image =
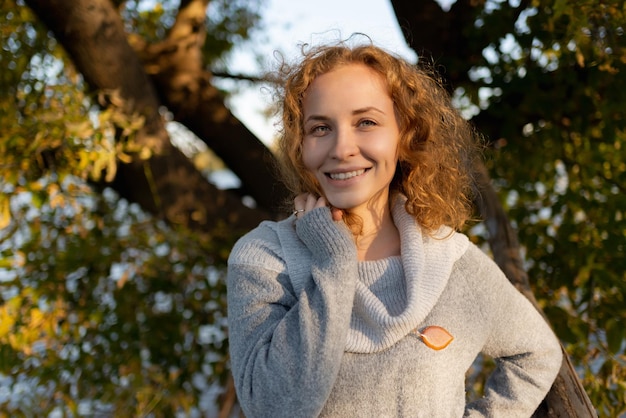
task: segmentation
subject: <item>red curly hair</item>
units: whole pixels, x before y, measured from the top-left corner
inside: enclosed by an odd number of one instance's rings
[[[317,180],[305,167],[302,160],[303,120],[303,96],[315,78],[340,66],[352,64],[362,64],[379,74],[385,82],[390,96],[394,104],[400,130],[399,159],[394,178],[390,186],[391,195],[398,193],[407,196],[406,209],[425,229],[434,232],[443,225],[459,230],[472,215],[471,199],[473,188],[472,169],[478,137],[471,126],[451,104],[450,97],[433,71],[422,65],[416,66],[372,44],[351,47],[343,42],[337,45],[326,45],[308,49],[303,48],[303,59],[293,67],[284,63],[278,71],[282,81],[277,93],[282,119],[281,133],[277,145],[277,156],[282,178],[286,185],[295,195],[307,192],[323,195]]]

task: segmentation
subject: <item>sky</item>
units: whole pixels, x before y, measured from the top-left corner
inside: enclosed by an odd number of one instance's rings
[[[303,43],[318,44],[347,38],[354,33],[363,33],[369,36],[375,44],[415,62],[417,56],[406,44],[389,0],[265,0],[266,3],[262,10],[263,29],[241,48],[237,50],[229,62],[229,71],[234,73],[257,74],[268,71],[278,63],[274,51],[280,51],[289,62],[298,57],[298,45]],[[232,96],[228,103],[235,116],[241,121],[262,141],[269,144],[275,135],[274,121],[268,119],[263,113],[271,103],[271,93],[259,85],[244,86],[239,82],[240,92]],[[229,85],[229,81],[222,81],[224,88]],[[257,57],[261,57],[260,65]]]

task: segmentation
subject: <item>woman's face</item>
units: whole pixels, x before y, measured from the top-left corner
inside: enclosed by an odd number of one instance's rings
[[[302,155],[304,166],[314,174],[330,205],[356,213],[383,210],[389,199],[389,187],[394,175],[398,158],[399,130],[392,101],[387,91],[385,82],[379,74],[362,64],[350,64],[335,69],[316,78],[306,91],[303,102],[304,134]]]

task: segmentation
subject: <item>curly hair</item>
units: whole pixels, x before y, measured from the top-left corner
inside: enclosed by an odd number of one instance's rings
[[[317,77],[338,67],[351,64],[363,64],[382,76],[394,105],[400,133],[397,168],[390,187],[390,194],[400,193],[406,196],[406,209],[424,229],[434,232],[445,224],[454,229],[460,229],[472,215],[471,199],[473,190],[473,159],[476,154],[478,136],[472,127],[451,104],[450,97],[435,72],[422,64],[414,65],[372,44],[349,46],[344,42],[334,45],[324,45],[312,48],[305,45],[302,49],[303,59],[293,66],[283,63],[279,71],[282,80],[277,91],[279,110],[282,115],[282,124],[277,145],[277,155],[281,176],[287,187],[295,194],[308,192],[323,195],[317,180],[304,166],[302,157],[303,123],[303,98],[307,89]]]

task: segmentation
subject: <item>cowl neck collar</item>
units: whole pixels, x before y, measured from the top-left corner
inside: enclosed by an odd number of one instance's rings
[[[399,260],[387,259],[377,262],[360,262],[359,276],[377,274],[383,270],[395,275],[404,273],[404,280],[400,277],[390,277],[398,287],[404,284],[406,306],[402,309],[387,307],[368,286],[369,278],[360,277],[357,283],[351,324],[347,340],[346,351],[358,353],[368,353],[380,351],[390,347],[421,324],[434,307],[447,284],[454,265],[467,249],[469,241],[465,235],[457,233],[447,227],[443,227],[434,234],[427,234],[405,209],[406,197],[401,195],[396,197],[392,206],[393,220],[400,234],[401,244],[400,268],[393,266]],[[381,263],[385,264],[387,268],[381,268]],[[399,291],[395,289],[389,291]]]

